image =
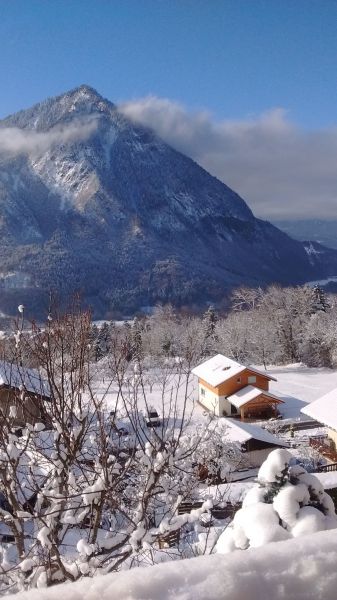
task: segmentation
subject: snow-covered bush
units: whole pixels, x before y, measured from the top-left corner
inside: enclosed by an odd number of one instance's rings
[[[220,535],[217,545],[217,553],[227,553],[237,549],[262,546],[267,543],[286,539],[337,527],[337,518],[333,502],[330,496],[324,492],[323,486],[317,478],[298,465],[291,465],[292,456],[286,449],[277,449],[270,453],[267,459],[261,466],[258,475],[258,482],[245,496],[242,507],[236,514],[231,525]]]

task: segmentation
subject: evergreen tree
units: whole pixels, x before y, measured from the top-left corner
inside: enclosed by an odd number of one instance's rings
[[[143,329],[141,321],[136,317],[135,317],[133,322],[132,333],[132,344],[133,354],[135,358],[140,359],[142,355],[143,344],[142,339],[142,333]]]
[[[104,322],[101,328],[99,328],[97,343],[97,356],[98,356],[97,360],[105,356],[109,353],[110,347],[110,328],[108,323]]]
[[[205,352],[210,351],[212,346],[212,342],[216,341],[216,325],[218,321],[218,316],[213,306],[211,304],[204,314],[202,320],[203,327],[204,333],[204,344]]]
[[[313,289],[313,312],[315,313],[319,311],[327,312],[327,311],[330,307],[330,305],[327,299],[326,295],[324,291],[319,285],[315,285]]]

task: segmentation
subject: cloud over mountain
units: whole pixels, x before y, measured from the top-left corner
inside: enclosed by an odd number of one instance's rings
[[[100,317],[117,309],[128,315],[142,306],[152,306],[158,303],[203,306],[207,302],[222,302],[233,287],[244,285],[266,285],[272,282],[295,284],[336,274],[337,252],[310,245],[310,254],[301,242],[293,240],[270,224],[256,219],[243,199],[185,155],[176,151],[150,130],[138,125],[118,112],[115,105],[86,84],[59,96],[47,99],[0,122],[0,140],[3,152],[0,156],[0,207],[1,221],[0,254],[1,280],[0,309],[9,315],[20,303],[34,307],[34,312],[44,311],[50,290],[56,291],[62,301],[80,289],[84,299]],[[239,135],[249,147],[250,141],[284,135],[287,139],[292,133],[280,111],[265,115],[258,124],[223,124],[221,136],[207,113],[198,115],[198,127],[193,117],[186,119],[182,108],[178,120],[175,108],[169,102],[163,112],[172,119],[163,122],[159,109],[158,121],[167,123],[166,136],[175,134],[188,149],[199,148],[208,156],[221,156],[224,145],[236,155]]]
[[[264,218],[306,218],[314,217],[327,218],[336,217],[337,175],[336,163],[337,149],[337,128],[306,131],[290,121],[284,108],[276,108],[260,115],[237,121],[232,120],[218,121],[207,111],[190,112],[183,106],[171,100],[150,96],[145,98],[125,103],[119,107],[120,111],[135,121],[153,128],[166,141],[180,151],[190,156],[209,171],[245,197],[255,214]]]
[[[49,131],[45,132],[37,131],[33,129],[23,129],[16,127],[4,127],[0,128],[0,156],[3,154],[14,156],[19,154],[38,155],[57,145],[77,142],[85,140],[93,133],[97,126],[97,120],[94,118],[87,118],[83,119],[78,119],[66,125],[53,127]]]

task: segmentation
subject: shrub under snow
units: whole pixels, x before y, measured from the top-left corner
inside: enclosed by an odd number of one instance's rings
[[[262,546],[270,542],[283,540],[328,529],[337,528],[337,518],[331,497],[325,493],[322,484],[314,475],[310,474],[302,467],[298,465],[291,466],[292,455],[286,449],[277,449],[271,453],[261,466],[258,475],[258,482],[247,494],[243,502],[242,508],[237,512],[231,524],[220,536],[217,545],[217,553],[227,553],[233,550]]]

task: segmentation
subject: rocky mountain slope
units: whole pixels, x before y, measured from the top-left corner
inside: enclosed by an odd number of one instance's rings
[[[337,273],[337,253],[320,247],[314,261],[301,242],[295,241],[269,223],[256,219],[244,201],[234,192],[187,157],[172,149],[148,129],[137,126],[120,114],[117,107],[87,86],[81,86],[61,96],[47,100],[31,108],[0,121],[0,309],[11,313],[19,300],[40,311],[50,290],[55,290],[63,297],[78,289],[100,315],[117,308],[125,314],[141,306],[162,302],[180,304],[218,301],[231,287],[239,285],[262,285],[274,282],[293,284]]]

